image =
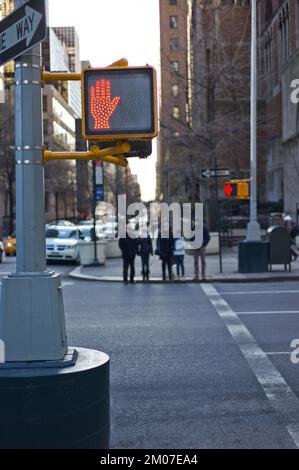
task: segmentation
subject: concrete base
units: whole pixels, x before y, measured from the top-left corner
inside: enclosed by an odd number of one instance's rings
[[[109,389],[109,357],[102,352],[80,348],[76,348],[78,355],[77,361],[74,366],[63,368],[44,368],[4,369],[0,368],[0,414],[1,418],[0,435],[0,449],[75,449],[79,448],[92,449],[109,449],[110,418]]]
[[[67,352],[67,342],[61,281],[60,275],[50,272],[38,273],[13,274],[3,278],[0,311],[0,339],[5,346],[5,362],[54,360],[62,360]]]
[[[238,273],[257,273],[268,272],[269,248],[269,243],[261,241],[243,241],[239,243],[238,264]]]

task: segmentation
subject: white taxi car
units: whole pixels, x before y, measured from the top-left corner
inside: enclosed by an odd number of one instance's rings
[[[82,232],[78,227],[74,226],[49,226],[46,231],[46,254],[47,260],[59,260],[74,261],[79,262],[79,242],[84,238]]]

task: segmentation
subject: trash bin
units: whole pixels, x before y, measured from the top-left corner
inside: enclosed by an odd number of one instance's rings
[[[267,231],[269,242],[269,260],[270,270],[272,270],[272,265],[282,264],[287,271],[287,265],[289,266],[289,270],[291,270],[291,253],[290,246],[291,242],[289,233],[287,231],[284,227],[276,226],[271,226]]]

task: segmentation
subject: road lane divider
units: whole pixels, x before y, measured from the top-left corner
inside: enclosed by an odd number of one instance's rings
[[[280,417],[279,421],[284,423],[288,432],[297,448],[299,448],[299,400],[280,373],[273,364],[266,353],[260,347],[256,342],[254,338],[238,316],[218,292],[212,284],[201,284],[201,288],[208,298],[219,316],[223,321],[230,334],[237,344],[241,352],[251,369],[262,388],[271,405]]]

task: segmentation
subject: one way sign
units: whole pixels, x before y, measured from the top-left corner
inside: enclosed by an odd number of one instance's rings
[[[217,178],[222,177],[229,177],[230,175],[230,169],[228,168],[212,168],[208,169],[203,169],[201,172],[201,177],[204,178],[209,178],[214,177],[216,176]]]
[[[30,0],[1,21],[0,24],[0,65],[17,57],[45,39],[47,31],[46,10],[45,0]]]

